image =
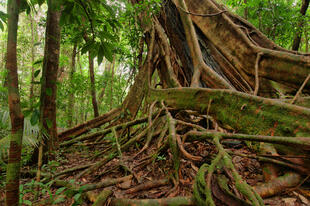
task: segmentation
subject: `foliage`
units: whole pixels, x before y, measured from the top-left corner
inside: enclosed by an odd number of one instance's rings
[[[225,0],[224,3],[232,8],[232,10],[241,16],[243,16],[246,8],[248,12],[248,20],[256,27],[276,43],[281,46],[289,49],[291,47],[298,23],[300,18],[305,18],[305,22],[309,22],[310,16],[302,17],[299,11],[301,6],[301,1],[288,0],[247,0],[247,4],[245,1],[233,0]]]
[[[52,205],[61,203],[65,201],[65,198],[61,195],[62,193],[66,188],[60,188],[53,194],[52,190],[51,189],[52,181],[45,184],[40,182],[36,182],[35,180],[31,180],[33,181],[20,185],[20,195],[19,200],[20,204],[25,205],[33,205],[31,201],[29,200],[25,200],[24,197],[25,195],[30,193],[31,194],[34,196],[37,195],[36,192],[36,188],[40,187],[40,192],[44,195],[48,195],[48,197],[47,204],[48,204]]]
[[[93,118],[90,90],[90,83],[88,71],[88,51],[95,60],[95,85],[98,96],[100,114],[106,113],[111,109],[120,106],[127,92],[135,73],[138,69],[137,57],[139,53],[140,40],[145,38],[143,28],[137,20],[142,13],[148,17],[158,13],[163,1],[157,0],[141,1],[133,6],[127,0],[115,1],[104,0],[100,1],[65,0],[61,1],[63,10],[61,20],[62,32],[60,60],[60,70],[57,85],[57,125],[60,130],[68,127],[68,110],[74,109],[73,119],[74,125],[81,123]],[[38,126],[40,99],[41,69],[43,65],[44,43],[44,36],[46,20],[46,0],[23,0],[22,2],[18,35],[18,45],[17,52],[21,101],[22,110],[25,116],[22,158],[24,166],[30,158],[34,147],[38,146],[38,136],[39,130]],[[299,14],[301,1],[289,0],[249,0],[245,1],[241,0],[222,0],[231,10],[242,16],[248,10],[248,20],[257,27],[266,35],[278,44],[286,48],[290,48],[300,19],[304,18],[306,22],[304,26],[309,32],[310,24],[309,10],[305,18]],[[0,168],[5,168],[6,164],[1,159],[6,159],[9,142],[10,121],[7,105],[7,90],[4,85],[7,73],[5,69],[5,49],[1,49],[0,58]],[[53,194],[49,184],[36,183],[32,181],[21,186],[21,201],[26,193],[33,192],[33,188],[39,186],[44,194],[48,194],[50,204],[55,204],[64,200],[62,195],[70,195],[70,189],[61,187]],[[6,20],[7,16],[4,11],[0,11],[0,39],[0,48],[6,48]],[[76,70],[71,80],[70,77],[72,48],[75,43],[79,49],[76,60]],[[60,163],[52,161],[47,165],[43,166],[43,169],[53,173]],[[30,24],[33,20],[36,35],[34,45],[31,40],[32,36]],[[68,107],[70,93],[74,95],[75,101],[74,108]],[[81,192],[74,194],[75,204],[79,204],[81,197]],[[158,154],[155,159],[159,161],[166,160],[166,155]],[[114,76],[111,71],[111,63],[115,58]],[[33,85],[34,96],[30,99],[30,89]],[[0,187],[3,182],[3,176],[0,169]],[[33,62],[30,54],[35,50],[35,57]],[[22,204],[31,205],[30,201],[23,201]],[[143,23],[147,24],[149,19],[147,17]],[[301,47],[305,51],[305,42]],[[115,142],[114,138],[110,137],[111,142]],[[35,81],[30,80],[34,74]],[[145,57],[145,51],[141,56]],[[32,74],[32,66],[35,72]]]

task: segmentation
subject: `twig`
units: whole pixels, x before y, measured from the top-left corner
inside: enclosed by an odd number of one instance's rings
[[[306,86],[307,83],[310,79],[310,74],[308,74],[308,75],[304,82],[300,88],[291,102],[291,104],[294,104],[297,99],[305,86]]]

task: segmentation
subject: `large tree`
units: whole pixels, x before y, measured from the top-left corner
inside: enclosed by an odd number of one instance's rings
[[[301,147],[297,150],[296,145],[309,145],[309,138],[297,138],[310,136],[310,109],[306,107],[293,105],[273,99],[278,96],[274,84],[284,85],[296,93],[298,89],[309,95],[310,83],[305,81],[310,71],[310,60],[309,55],[287,50],[278,46],[245,20],[235,15],[214,0],[170,0],[165,3],[159,15],[150,16],[150,12],[141,12],[138,16],[148,49],[144,62],[141,66],[135,80],[121,108],[123,115],[118,115],[120,110],[114,110],[109,113],[60,134],[61,138],[67,139],[68,135],[75,136],[81,135],[92,128],[115,119],[110,129],[80,137],[78,141],[94,138],[99,138],[112,131],[116,139],[121,137],[112,129],[119,130],[129,127],[134,122],[121,123],[135,118],[143,102],[150,105],[150,114],[152,114],[152,108],[157,103],[158,107],[166,110],[167,118],[158,120],[160,127],[156,126],[150,115],[149,126],[139,134],[134,136],[138,140],[147,135],[146,148],[153,133],[149,132],[153,126],[154,131],[162,130],[162,125],[168,125],[168,136],[176,172],[174,178],[178,179],[179,162],[178,149],[187,158],[192,160],[196,159],[184,151],[181,140],[177,140],[183,130],[178,133],[176,125],[180,128],[187,124],[177,119],[191,119],[191,115],[199,114],[205,116],[211,116],[213,127],[244,134],[231,134],[208,132],[205,128],[189,125],[205,132],[200,133],[191,131],[183,135],[183,139],[188,141],[212,139],[219,152],[217,156],[209,166],[203,165],[198,173],[194,190],[194,197],[199,205],[214,205],[212,198],[213,178],[218,181],[214,169],[224,167],[225,172],[231,174],[238,190],[254,205],[264,205],[258,194],[264,197],[272,195],[279,190],[269,186],[254,190],[244,183],[236,171],[229,156],[219,141],[225,138],[235,138],[258,141],[263,141],[282,144],[276,146],[278,153],[294,155],[299,152],[304,152],[305,147]],[[301,165],[300,171],[307,173],[310,169],[307,160],[290,160],[292,164]],[[150,83],[154,70],[159,74],[161,89],[153,88]],[[83,172],[78,177],[94,171],[111,159],[104,159]],[[126,150],[135,139],[131,139],[120,147],[121,151]],[[271,185],[276,186],[285,178],[292,175],[287,175]],[[295,178],[294,186],[302,178]],[[112,151],[116,158],[117,151],[113,147]],[[131,0],[133,4],[142,2],[137,0]],[[62,145],[72,144],[73,140]],[[187,112],[191,109],[198,113]],[[293,148],[287,148],[291,145],[295,145]],[[264,143],[261,148],[266,148]]]
[[[19,185],[20,165],[22,144],[23,130],[24,117],[21,111],[20,99],[18,83],[17,62],[17,56],[16,52],[17,42],[17,33],[19,16],[20,0],[8,0],[7,8],[8,14],[8,30],[7,53],[7,57],[6,66],[8,73],[7,77],[8,81],[7,85],[8,89],[8,99],[10,112],[11,126],[11,134],[9,154],[9,161],[7,166],[6,181],[6,206],[15,206],[19,205]]]
[[[44,56],[42,74],[41,84],[40,107],[40,122],[41,132],[44,137],[45,145],[49,152],[52,152],[55,147],[57,143],[57,137],[56,114],[56,104],[57,82],[57,77],[59,64],[60,42],[60,17],[61,13],[60,8],[60,1],[56,0],[48,0],[48,7],[46,27]]]

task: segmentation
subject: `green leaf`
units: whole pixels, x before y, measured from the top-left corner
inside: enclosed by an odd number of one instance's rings
[[[79,188],[79,192],[82,193],[83,191],[83,189],[84,191],[86,187],[87,189],[87,185],[84,185]]]
[[[34,62],[33,65],[33,66],[43,63],[43,59],[44,58],[40,59]]]
[[[31,109],[27,109],[23,111],[24,116],[25,118],[31,114],[32,112],[32,110]]]
[[[58,189],[57,189],[55,193],[55,195],[58,195],[62,193],[66,188],[67,187],[62,187]]]
[[[22,202],[26,205],[30,205],[31,206],[32,204],[33,203],[29,200],[25,200]]]
[[[34,72],[34,76],[35,78],[40,74],[41,70],[38,70]]]
[[[36,125],[38,123],[39,117],[39,112],[36,108],[36,110],[33,111],[35,112],[33,112],[30,120],[31,124],[32,125]]]
[[[36,44],[35,42],[33,46],[35,46],[33,47],[41,45],[41,42],[36,42]]]
[[[81,49],[81,53],[82,55],[91,50],[94,45],[92,41],[88,43]]]
[[[46,189],[42,189],[42,191],[41,191],[43,195],[45,195],[47,191]]]
[[[101,45],[104,47],[104,56],[111,62],[113,61],[112,46],[111,44],[107,43]]]
[[[53,204],[57,204],[61,203],[65,201],[65,198],[61,197],[57,198],[53,203]]]
[[[47,127],[50,128],[48,129],[52,128],[52,124],[53,125],[51,120],[47,119],[46,120]]]
[[[101,44],[99,47],[97,61],[98,59],[98,65],[100,65],[102,63],[104,55],[104,48]]]
[[[74,195],[73,199],[77,202],[80,200],[81,194],[82,193],[78,193]]]
[[[0,28],[3,32],[4,28],[3,23],[0,21]]]

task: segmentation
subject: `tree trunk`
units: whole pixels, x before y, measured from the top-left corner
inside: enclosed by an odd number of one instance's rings
[[[21,155],[22,143],[23,131],[24,117],[21,111],[20,98],[18,84],[17,61],[16,51],[17,43],[17,33],[18,25],[20,0],[8,0],[7,6],[8,20],[8,30],[7,53],[7,57],[6,66],[8,73],[7,79],[8,81],[8,100],[10,113],[11,125],[11,133],[9,154],[9,158],[7,167],[6,180],[6,206],[15,206],[19,205],[19,183],[20,167]]]
[[[306,51],[304,52],[308,53],[309,51],[309,31],[308,33],[309,29],[307,29],[303,32],[305,33],[305,37]]]
[[[310,108],[298,106],[265,97],[274,91],[269,79],[295,89],[299,89],[301,85],[305,85],[304,93],[310,93],[310,83],[303,83],[310,72],[310,60],[309,55],[287,50],[276,45],[249,23],[243,19],[227,11],[214,0],[167,0],[164,5],[161,12],[158,16],[154,15],[150,18],[148,12],[140,12],[139,18],[148,48],[147,56],[136,77],[135,82],[131,87],[120,111],[113,110],[109,113],[60,134],[65,139],[80,135],[97,126],[100,121],[102,125],[112,118],[114,120],[109,127],[128,120],[134,119],[145,97],[145,104],[151,108],[155,105],[162,106],[162,110],[166,110],[168,120],[157,120],[169,126],[164,132],[169,131],[168,138],[174,161],[176,182],[178,179],[179,167],[178,144],[181,152],[182,148],[176,136],[176,124],[173,116],[178,119],[181,114],[169,111],[181,111],[185,113],[190,111],[188,119],[193,120],[192,115],[204,115],[211,119],[212,126],[203,127],[202,130],[214,129],[216,131],[225,130],[233,132],[242,132],[243,139],[256,136],[256,141],[264,140],[275,145],[279,154],[297,155],[301,153],[309,155],[310,115]],[[250,201],[249,205],[263,205],[262,199],[243,181],[220,142],[225,133],[219,134],[215,132],[211,136],[219,152],[216,158],[208,165],[202,166],[198,172],[193,192],[195,200],[204,200],[198,205],[216,205],[207,204],[206,200],[212,203],[212,185],[218,169],[225,167],[225,171],[236,185],[236,189]],[[147,135],[148,129],[153,126],[150,120],[147,128],[138,135],[132,135],[132,138],[119,149],[123,151],[132,143]],[[150,82],[154,69],[158,72],[163,89],[152,88]],[[309,160],[296,158],[295,164],[304,167],[304,173],[309,174]],[[79,175],[79,177],[99,169],[108,159],[104,159]],[[187,135],[182,132],[182,140],[194,141],[203,139]],[[104,135],[102,131],[82,137],[78,141],[99,135]],[[132,3],[142,2],[139,0],[131,0]],[[151,19],[146,24],[145,18]],[[113,118],[120,113],[119,118]],[[116,130],[114,135],[118,140]],[[206,88],[192,88],[194,87],[208,87]],[[304,147],[295,147],[302,144]]]
[[[99,116],[98,106],[97,102],[96,93],[95,81],[94,70],[94,65],[93,58],[91,56],[90,51],[88,55],[89,61],[89,72],[91,84],[90,89],[91,90],[92,102],[94,112],[94,116],[95,118]]]
[[[115,54],[113,57],[113,60],[111,68],[111,74],[110,89],[110,95],[111,93],[110,100],[110,111],[113,107],[113,91],[114,77],[115,61]]]
[[[258,72],[259,80],[269,79],[286,85],[297,90],[305,79],[309,72],[310,64],[307,57],[299,54],[295,54],[276,45],[265,36],[246,21],[235,15],[225,10],[215,2],[211,1],[201,1],[195,0],[191,1],[185,0],[188,10],[197,14],[219,14],[211,17],[206,17],[195,15],[189,15],[196,26],[197,34],[200,46],[202,49],[204,60],[208,65],[239,91],[248,92],[254,91],[255,85],[255,63],[260,52],[264,56],[259,61],[259,67]],[[164,13],[160,18],[160,22],[163,24],[170,41],[182,63],[183,72],[190,83],[191,73],[193,70],[189,48],[184,42],[184,30],[179,22],[179,13],[173,3],[169,1],[164,8]],[[310,83],[304,88],[309,92]],[[264,92],[273,90],[267,87]]]
[[[247,21],[248,19],[248,12],[249,10],[247,4],[247,0],[244,0],[245,7],[244,10],[244,17]]]
[[[71,128],[73,123],[74,108],[75,104],[75,98],[73,88],[73,77],[76,70],[76,55],[77,45],[75,42],[72,53],[71,65],[71,69],[69,78],[70,88],[69,98],[68,107],[68,127]]]
[[[31,27],[31,76],[30,93],[29,99],[30,105],[30,109],[33,110],[34,94],[34,83],[33,83],[35,78],[34,75],[35,69],[33,63],[34,65],[35,57],[35,48],[34,43],[35,45],[35,40],[34,25],[34,20],[31,13],[30,11],[29,16]]]
[[[308,9],[310,0],[302,0],[302,4],[300,12],[302,16],[298,24],[297,29],[297,33],[296,31],[295,36],[293,42],[292,50],[297,51],[298,51],[300,46],[302,34],[304,32],[302,31],[304,26],[304,16],[306,15],[307,9]]]
[[[53,151],[57,143],[56,109],[57,78],[59,63],[60,41],[60,27],[59,23],[61,12],[60,14],[59,3],[54,0],[49,0],[48,3],[48,7],[46,29],[45,46],[43,66],[42,74],[41,91],[40,102],[41,100],[40,111],[40,125],[42,134],[47,138],[42,138],[46,141],[45,144],[46,148],[49,152]]]

